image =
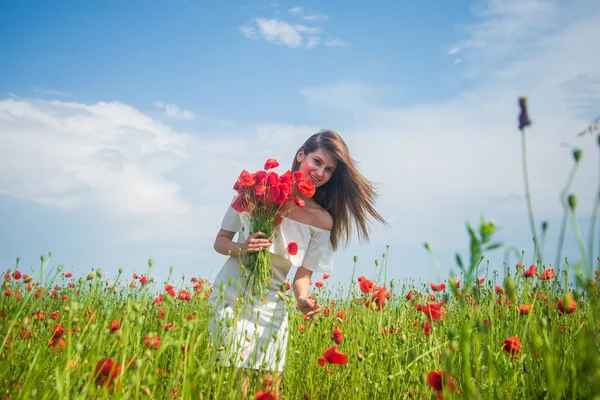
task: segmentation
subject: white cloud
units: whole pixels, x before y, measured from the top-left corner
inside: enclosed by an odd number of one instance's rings
[[[57,97],[66,97],[71,95],[70,93],[64,92],[58,90],[52,89],[45,89],[38,87],[34,86],[32,88],[35,93],[49,95]]]
[[[195,118],[195,114],[191,111],[187,109],[183,109],[175,104],[166,104],[162,102],[156,102],[153,104],[159,108],[164,109],[167,115],[173,118],[179,119],[192,120]]]
[[[338,38],[330,38],[325,42],[326,46],[331,47],[344,47],[349,45],[349,43],[342,39]]]
[[[285,45],[292,48],[313,48],[319,45],[322,41],[321,36],[324,32],[321,27],[312,26],[308,26],[304,24],[293,24],[277,18],[254,18],[251,24],[240,27],[240,31],[245,38],[252,39],[262,39],[267,42]],[[321,22],[326,20],[328,16],[321,14],[305,14],[301,7],[296,6],[288,10],[289,13],[303,20],[313,23]],[[329,38],[323,43],[329,47],[334,47],[347,46],[348,42],[339,38]]]
[[[453,46],[448,50],[448,54],[451,55],[457,54],[461,49],[459,46]]]

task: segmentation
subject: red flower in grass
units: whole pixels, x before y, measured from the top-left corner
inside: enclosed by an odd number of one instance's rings
[[[65,274],[64,272],[64,277],[68,278],[72,277],[72,273],[68,272],[66,272]]]
[[[318,360],[319,366],[323,366],[327,363],[337,364],[341,365],[345,365],[348,361],[348,356],[340,352],[336,346],[332,346],[324,352],[323,357]]]
[[[323,282],[319,281],[318,280],[315,284],[316,287],[320,289],[321,288],[323,287]]]
[[[255,399],[258,400],[276,400],[277,398],[273,392],[273,389],[270,389],[266,391],[260,390],[255,394]]]
[[[505,293],[504,288],[501,286],[497,285],[496,287],[495,285],[495,290],[497,294],[501,295]]]
[[[406,299],[409,300],[411,300],[413,296],[413,291],[409,291],[407,295],[406,294]]]
[[[531,312],[534,307],[535,306],[531,305],[522,304],[520,305],[519,306],[519,314],[522,315],[527,315]]]
[[[325,273],[324,273],[322,278],[323,280],[327,280],[330,276],[329,274]]]
[[[114,390],[118,384],[117,378],[120,374],[121,370],[121,364],[115,361],[111,358],[103,358],[99,360],[95,367],[94,373],[96,384],[103,387],[106,385],[109,391]]]
[[[371,292],[373,292],[378,289],[377,288],[373,283],[373,282],[363,276],[358,277],[359,287],[362,293],[367,294]]]
[[[525,268],[524,264],[520,263],[517,263],[516,266],[517,269],[523,269]]]
[[[16,270],[15,270],[12,275],[15,280],[18,280],[22,278],[22,275],[20,271]]]
[[[298,244],[295,242],[289,242],[288,247],[287,245],[287,250],[290,255],[296,255],[298,252]]]
[[[517,336],[512,336],[514,337],[508,337],[505,341],[503,346],[503,350],[508,353],[512,355],[517,355],[520,351],[522,347],[522,345],[519,340]]]
[[[454,380],[450,374],[445,371],[441,370],[442,371],[430,371],[427,377],[427,382],[430,387],[432,387],[437,398],[439,400],[443,399],[444,388],[449,392],[454,392],[456,385]]]
[[[267,170],[275,168],[280,165],[279,164],[277,160],[273,158],[269,158],[266,162],[264,166],[264,170]]]
[[[535,265],[531,265],[524,273],[523,275],[525,278],[529,278],[535,276],[537,272],[537,266]]]
[[[116,319],[114,320],[112,320],[110,326],[109,325],[110,332],[111,334],[118,330],[120,327],[120,321]]]
[[[431,324],[429,322],[425,322],[423,329],[424,329],[424,333],[425,337],[428,337],[430,333],[431,328]]]
[[[478,284],[480,285],[484,283],[485,282],[485,278],[478,278],[477,281]]]
[[[428,319],[433,320],[443,320],[446,313],[446,308],[442,307],[445,303],[445,301],[442,301],[438,303],[429,303],[424,306],[417,305],[417,310],[422,311],[426,315]]]
[[[64,333],[65,330],[62,324],[55,324],[54,328],[53,329],[53,334],[52,339],[57,339],[61,337]]]
[[[549,280],[555,277],[555,272],[553,268],[548,268],[550,269],[546,269],[543,273],[541,273],[538,275],[539,279],[544,280]]]
[[[340,331],[338,326],[336,326],[332,336],[332,339],[335,343],[339,345],[343,340],[343,335],[342,331]]]
[[[185,301],[191,301],[191,294],[188,292],[184,290],[181,290],[178,295],[178,299]]]
[[[147,278],[145,277],[147,276],[141,276],[139,280],[142,285],[143,286],[144,286],[149,282]]]
[[[376,290],[371,299],[364,304],[373,309],[378,311],[382,310],[385,306],[385,301],[391,298],[391,293],[387,291],[386,287],[385,286],[381,287],[375,287]]]
[[[155,335],[149,338],[146,336],[143,337],[146,346],[149,348],[158,349],[161,340],[159,336]]]
[[[445,282],[444,284],[443,282],[439,284],[430,283],[430,285],[431,289],[435,292],[439,292],[445,290],[446,288]]]
[[[568,295],[564,298],[562,298],[558,300],[558,304],[557,305],[560,312],[567,314],[571,314],[576,310],[577,306],[577,304],[573,297],[569,295]]]

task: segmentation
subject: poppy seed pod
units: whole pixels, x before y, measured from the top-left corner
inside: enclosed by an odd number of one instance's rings
[[[577,149],[573,151],[573,155],[575,162],[579,162],[579,159],[580,161],[582,155],[582,151],[579,149]]]
[[[522,130],[526,127],[532,124],[531,120],[529,119],[527,107],[527,98],[525,97],[520,97],[519,100],[519,104],[520,112],[518,120],[519,120],[519,129]]]
[[[571,194],[570,196],[569,194],[568,200],[569,208],[570,206],[571,210],[575,210],[575,209],[577,205],[577,198],[575,195]]]

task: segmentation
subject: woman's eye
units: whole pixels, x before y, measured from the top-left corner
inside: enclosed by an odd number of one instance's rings
[[[315,158],[315,162],[318,166],[320,163],[320,161],[316,159]]]

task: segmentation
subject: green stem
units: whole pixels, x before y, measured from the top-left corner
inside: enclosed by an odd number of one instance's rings
[[[600,206],[600,187],[596,196],[596,200],[593,209],[591,218],[591,222],[589,232],[589,241],[588,245],[590,254],[589,255],[589,263],[592,269],[593,268],[594,252],[594,243],[595,225],[598,218],[598,213]],[[600,247],[599,250],[600,252]]]
[[[588,259],[582,234],[577,221],[575,210],[573,209],[571,214],[572,220],[573,228],[575,232],[582,256],[583,260],[582,263],[587,264]],[[593,271],[590,271],[590,275],[593,274]]]
[[[563,220],[562,218],[557,249],[557,253],[555,265],[556,269],[560,267],[560,262],[565,233],[569,207],[567,203],[567,194],[571,186],[576,172],[580,163],[576,162],[573,166],[567,180],[565,187],[561,190],[560,195],[560,202],[563,209]]]
[[[527,164],[526,146],[525,133],[524,129],[521,129],[522,159],[525,189],[525,195],[527,203],[530,225],[534,240],[536,240],[537,236],[537,231],[535,223],[531,201]],[[540,265],[542,262],[542,256],[540,251],[538,247],[536,247],[536,252]]]

